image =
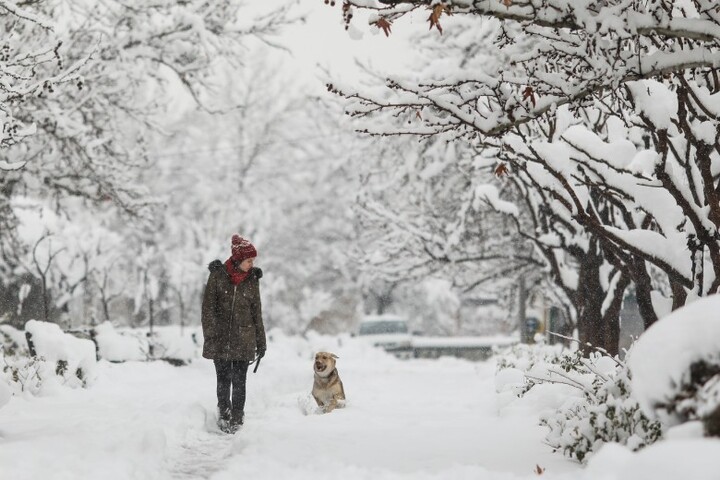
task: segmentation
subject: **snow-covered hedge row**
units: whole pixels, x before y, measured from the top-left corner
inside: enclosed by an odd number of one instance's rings
[[[164,360],[176,365],[184,365],[199,357],[202,346],[202,336],[200,327],[187,327],[183,329],[177,326],[165,326],[155,327],[151,336],[148,328],[123,328],[117,329],[109,322],[105,322],[87,331],[88,335],[95,341],[99,358],[112,362]]]
[[[541,415],[540,423],[550,428],[545,440],[553,449],[584,463],[590,454],[606,443],[611,442],[622,444],[633,450],[638,450],[653,443],[662,437],[663,430],[660,422],[649,418],[641,411],[638,402],[631,394],[629,371],[625,364],[614,358],[598,353],[593,354],[590,358],[584,358],[579,351],[562,351],[555,347],[519,345],[498,359],[499,370],[496,379],[496,387],[499,394],[510,392],[521,397],[538,384],[543,383],[573,387],[576,393],[568,397],[557,410]]]
[[[0,406],[4,405],[13,394],[28,393],[34,395],[48,392],[59,386],[86,387],[95,377],[97,358],[115,362],[131,361],[164,360],[176,365],[186,364],[199,356],[202,348],[202,336],[199,328],[182,329],[176,326],[156,327],[151,337],[147,329],[130,329],[116,330],[108,321],[96,327],[71,334],[62,331],[57,324],[32,320],[26,323],[25,330],[21,331],[7,325],[0,325]],[[88,338],[78,338],[84,335]]]
[[[151,336],[148,328],[116,328],[109,322],[105,322],[97,326],[83,331],[97,344],[98,358],[112,362],[164,360],[175,365],[184,365],[199,357],[202,345],[201,329],[197,327],[189,327],[182,329],[177,326],[167,326],[155,327]]]

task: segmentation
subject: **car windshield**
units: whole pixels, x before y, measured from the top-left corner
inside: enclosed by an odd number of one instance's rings
[[[359,335],[383,334],[394,333],[407,333],[408,331],[407,324],[403,321],[382,320],[380,321],[365,322],[360,325]]]

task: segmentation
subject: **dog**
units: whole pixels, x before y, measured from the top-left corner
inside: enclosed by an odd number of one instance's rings
[[[313,369],[314,371],[314,381],[312,391],[312,395],[319,407],[321,407],[324,413],[328,413],[337,408],[345,407],[345,394],[342,382],[336,368],[336,359],[338,358],[335,354],[328,352],[318,352],[315,356]]]

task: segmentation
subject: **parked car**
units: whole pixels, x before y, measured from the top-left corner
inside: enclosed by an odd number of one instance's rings
[[[413,353],[411,339],[406,319],[398,315],[390,314],[378,315],[366,316],[361,322],[359,326],[358,335],[363,339],[369,342],[374,346],[380,347],[400,358],[410,358]]]

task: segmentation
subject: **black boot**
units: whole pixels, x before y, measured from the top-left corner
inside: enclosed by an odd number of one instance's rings
[[[220,430],[226,433],[229,433],[231,428],[232,422],[232,416],[230,408],[225,408],[219,407],[218,422],[218,426]]]
[[[244,411],[233,411],[230,422],[230,430],[234,433],[240,429],[244,422]]]
[[[223,432],[227,432],[230,426],[232,417],[231,412],[232,408],[231,397],[232,367],[232,361],[220,360],[214,360],[217,378],[218,420],[218,426]]]

